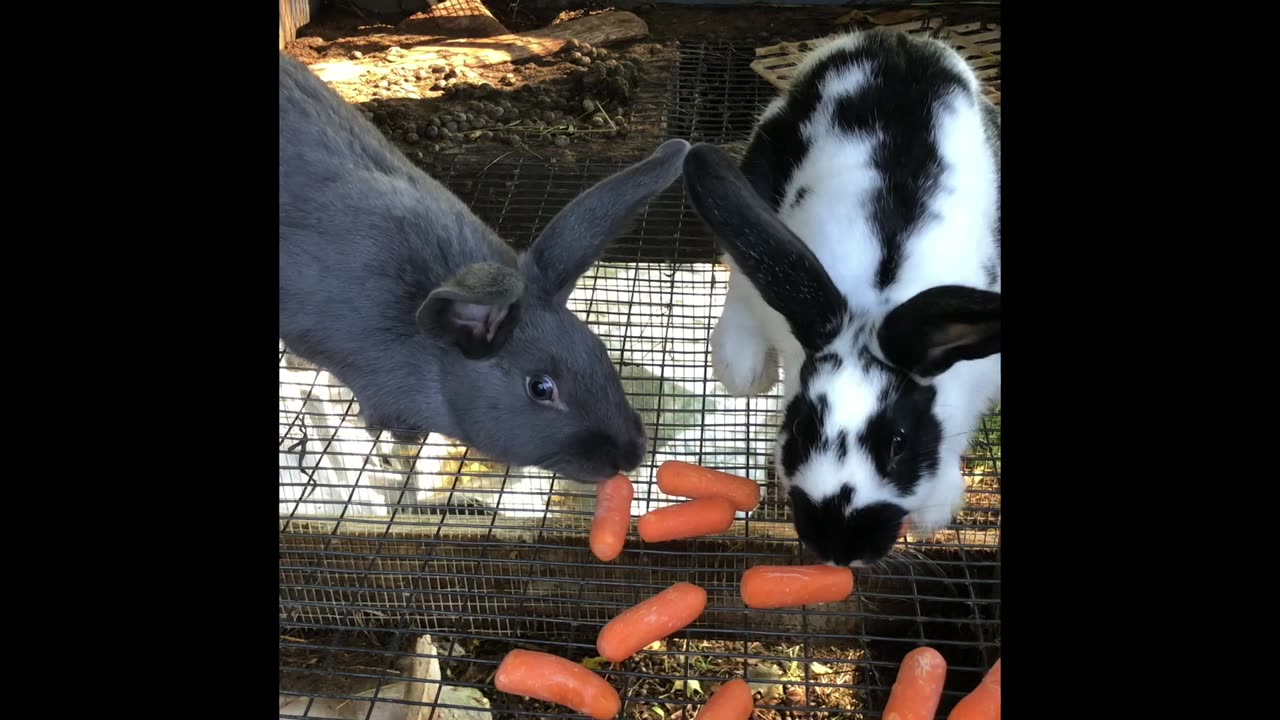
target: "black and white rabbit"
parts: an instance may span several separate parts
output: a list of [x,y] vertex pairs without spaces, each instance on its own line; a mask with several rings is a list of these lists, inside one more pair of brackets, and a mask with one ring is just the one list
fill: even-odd
[[800,67],[790,88],[762,113],[740,167],[715,146],[696,144],[685,157],[684,184],[692,204],[727,252],[730,280],[725,306],[710,339],[716,376],[733,395],[759,394],[776,384],[778,356],[785,371],[785,416],[776,440],[776,470],[791,502],[797,532],[806,548],[828,563],[857,566],[874,563],[889,554],[904,520],[925,533],[946,525],[963,503],[962,457],[982,417],[1000,398],[1000,361],[999,114],[981,94],[977,78],[959,55],[940,42],[881,29],[843,36],[814,52]]
[[678,139],[661,145],[650,157],[593,186],[554,217],[528,251],[519,255],[441,184],[412,164],[365,118],[304,66],[281,53],[279,74],[280,204],[280,337],[291,352],[329,371],[351,389],[371,430],[389,430],[400,439],[420,438],[432,431],[468,444],[496,462],[555,471],[577,481],[594,482],[637,467],[647,449],[646,433],[599,338],[565,306],[575,284],[646,201],[678,179],[688,143]]

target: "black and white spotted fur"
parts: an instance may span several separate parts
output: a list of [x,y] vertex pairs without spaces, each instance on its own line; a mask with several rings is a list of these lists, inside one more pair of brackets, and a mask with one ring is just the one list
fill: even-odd
[[960,56],[941,43],[884,29],[848,35],[810,55],[789,89],[763,112],[740,167],[714,146],[696,145],[685,158],[685,187],[693,205],[726,250],[731,274],[726,305],[711,338],[715,374],[731,393],[742,396],[765,392],[777,382],[779,356],[785,371],[786,412],[776,443],[776,471],[791,500],[798,533],[805,547],[830,564],[861,566],[887,556],[905,519],[922,532],[946,525],[964,501],[961,459],[979,422],[1000,396],[999,114],[980,93],[978,80]]

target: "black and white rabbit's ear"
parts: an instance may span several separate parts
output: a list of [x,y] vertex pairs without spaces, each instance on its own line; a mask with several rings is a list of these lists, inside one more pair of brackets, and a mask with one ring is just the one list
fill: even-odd
[[879,348],[886,361],[921,378],[932,378],[942,373],[960,361],[980,359],[1001,352],[1001,336],[1000,293],[964,286],[939,286],[921,292],[896,307],[886,316],[877,333]]
[[419,330],[428,336],[441,338],[456,345],[468,359],[486,358],[501,349],[519,319],[519,301],[524,293],[524,282],[519,272],[512,268],[492,263],[479,263],[465,267],[449,280],[433,291],[418,309],[416,319]]
[[726,153],[712,145],[700,143],[689,151],[684,164],[685,191],[700,218],[712,231],[728,254],[747,277],[769,306],[786,318],[796,339],[808,350],[817,351],[829,341],[847,310],[847,302],[808,246],[785,226]]
[[670,185],[680,176],[682,161],[690,144],[681,138],[663,142],[649,157],[602,180],[571,201],[548,224],[521,261],[532,292],[553,302],[563,304],[571,293],[578,279],[603,253],[605,249],[634,217],[644,203]]

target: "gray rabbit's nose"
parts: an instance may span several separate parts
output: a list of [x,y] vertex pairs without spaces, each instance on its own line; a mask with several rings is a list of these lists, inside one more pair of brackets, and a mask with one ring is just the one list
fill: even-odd
[[630,472],[640,465],[644,457],[647,448],[644,436],[631,436],[617,439],[612,443],[613,451],[611,461],[615,468],[615,472]]
[[647,448],[644,436],[630,434],[619,436],[593,431],[582,434],[578,440],[578,456],[611,474],[630,471],[638,467],[642,461]]
[[641,419],[638,413],[633,415],[631,431],[614,438],[610,442],[613,452],[612,463],[616,468],[616,472],[628,472],[633,470],[641,464],[647,451],[647,436]]
[[620,443],[617,464],[620,471],[630,471],[639,466],[643,460],[647,448],[644,436],[625,439]]

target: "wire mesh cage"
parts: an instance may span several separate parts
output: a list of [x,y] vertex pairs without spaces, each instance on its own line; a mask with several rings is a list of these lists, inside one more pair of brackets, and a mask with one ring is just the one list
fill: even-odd
[[[506,652],[518,647],[550,652],[597,668],[623,697],[622,718],[687,720],[723,680],[745,676],[757,696],[757,718],[879,718],[902,656],[921,643],[940,649],[950,666],[940,713],[973,688],[1000,654],[1000,415],[986,417],[964,462],[967,505],[949,528],[929,538],[905,537],[888,561],[857,571],[857,591],[845,602],[798,610],[747,611],[738,596],[740,575],[753,564],[791,564],[799,549],[786,502],[772,475],[773,438],[780,419],[780,384],[762,397],[732,398],[713,378],[707,341],[724,301],[728,278],[708,234],[686,203],[679,181],[653,200],[578,284],[569,304],[602,338],[650,437],[649,453],[636,472],[632,517],[680,500],[659,492],[654,472],[666,460],[685,460],[763,482],[763,502],[721,535],[648,546],[632,533],[623,556],[605,565],[587,547],[595,490],[536,469],[508,467],[434,434],[421,444],[402,444],[364,430],[355,397],[332,376],[280,350],[279,447],[281,718],[482,718],[577,717],[565,708],[497,693],[492,675]],[[756,48],[728,43],[684,43],[667,77],[661,131],[669,136],[733,145],[745,141],[755,117],[777,90],[752,68]],[[523,248],[570,198],[622,166],[622,161],[557,166],[525,155],[495,160],[462,156],[443,158],[431,171],[513,244]],[[616,666],[597,659],[594,639],[615,614],[678,581],[693,582],[708,591],[708,609],[693,625]],[[918,30],[942,32],[926,22]]]

